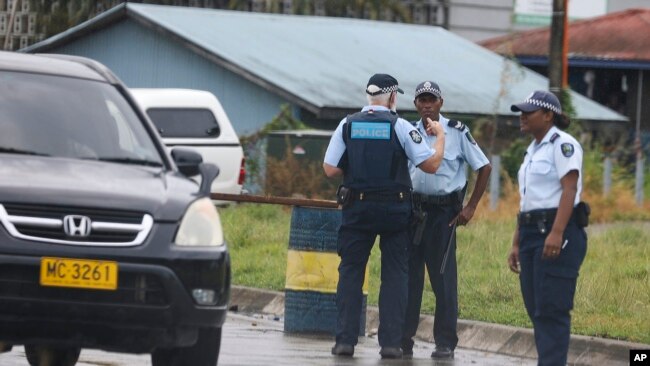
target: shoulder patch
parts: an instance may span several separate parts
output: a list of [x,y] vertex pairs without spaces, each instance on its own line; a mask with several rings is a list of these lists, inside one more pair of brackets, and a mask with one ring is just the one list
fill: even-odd
[[571,157],[574,153],[574,148],[573,144],[569,143],[565,143],[561,144],[561,150],[562,154],[566,157]]
[[413,141],[414,142],[418,144],[421,143],[422,139],[423,139],[420,133],[416,130],[411,130],[409,133],[410,136]]
[[461,131],[462,131],[465,129],[465,125],[461,122],[457,120],[449,120],[448,125],[450,127],[455,128]]
[[475,145],[477,144],[477,143],[471,134],[470,131],[467,131],[465,134],[465,135],[469,141],[471,143]]
[[560,136],[557,132],[555,133],[551,136],[550,141],[552,143],[560,137]]

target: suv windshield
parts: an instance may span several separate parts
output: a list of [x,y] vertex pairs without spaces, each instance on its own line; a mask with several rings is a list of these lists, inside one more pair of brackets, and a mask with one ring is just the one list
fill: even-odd
[[110,84],[90,80],[30,73],[0,71],[0,153],[10,153],[104,160],[130,164],[162,165],[162,159],[150,137],[135,113],[119,92]]

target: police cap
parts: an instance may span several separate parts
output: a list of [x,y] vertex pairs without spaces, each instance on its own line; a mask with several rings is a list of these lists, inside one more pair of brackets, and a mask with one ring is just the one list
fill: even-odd
[[441,90],[437,83],[436,83],[432,81],[425,81],[419,84],[418,84],[415,90],[415,98],[417,99],[418,96],[425,94],[429,94],[433,95],[438,98],[442,98]]
[[367,86],[366,93],[373,96],[376,95],[390,93],[396,91],[402,94],[404,93],[403,90],[398,87],[398,83],[396,79],[390,75],[386,74],[374,74],[369,80]]
[[553,112],[561,115],[562,111],[561,105],[558,99],[554,94],[547,91],[539,90],[535,91],[530,95],[521,103],[511,105],[511,112],[532,112],[542,108],[553,111]]

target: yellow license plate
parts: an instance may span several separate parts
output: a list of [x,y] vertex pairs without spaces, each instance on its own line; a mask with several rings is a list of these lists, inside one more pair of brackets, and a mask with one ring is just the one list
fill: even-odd
[[42,257],[41,261],[40,278],[40,285],[45,286],[83,288],[105,290],[117,290],[117,285],[118,266],[117,262],[107,261],[87,260],[63,258]]

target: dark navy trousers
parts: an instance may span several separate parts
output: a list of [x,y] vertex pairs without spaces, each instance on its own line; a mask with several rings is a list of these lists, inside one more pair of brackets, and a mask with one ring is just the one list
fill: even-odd
[[380,347],[400,347],[407,297],[408,268],[408,255],[407,248],[409,240],[408,227],[411,215],[411,201],[407,200],[403,202],[382,202],[352,201],[350,206],[343,209],[341,226],[339,230],[338,245],[338,253],[341,259],[336,299],[338,314],[336,330],[336,343],[356,345],[358,338],[363,297],[362,290],[367,262],[376,237],[380,235],[381,265],[381,283],[379,295],[379,320],[378,339]]
[[587,244],[587,237],[584,229],[576,225],[575,221],[571,218],[565,230],[563,240],[566,244],[556,259],[541,259],[544,241],[552,226],[552,222],[545,223],[546,233],[541,233],[538,224],[520,225],[519,232],[520,285],[527,313],[533,323],[539,366],[562,366],[566,365],[569,346],[571,317],[569,312],[573,307],[573,302],[579,270],[586,254]]
[[435,295],[436,302],[433,335],[436,346],[446,346],[454,350],[458,342],[457,331],[458,303],[457,292],[456,240],[455,235],[452,239],[444,273],[440,274],[441,267],[447,244],[454,230],[448,224],[458,213],[458,207],[451,205],[446,206],[435,206],[426,208],[427,214],[426,225],[419,245],[410,244],[409,251],[409,279],[407,311],[402,345],[402,349],[412,349],[414,343],[412,339],[416,333],[419,322],[425,275],[425,265],[428,272],[430,283]]

